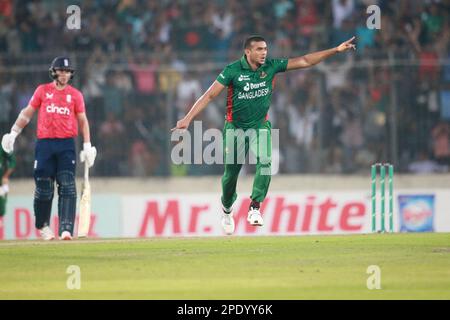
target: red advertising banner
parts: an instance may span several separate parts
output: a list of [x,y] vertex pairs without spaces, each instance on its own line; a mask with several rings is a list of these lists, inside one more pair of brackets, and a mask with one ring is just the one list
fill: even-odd
[[[273,194],[262,203],[261,210],[265,223],[263,227],[253,227],[246,221],[250,199],[237,200],[234,206],[234,216],[236,227],[235,235],[306,234],[325,234],[360,233],[369,231],[367,221],[369,213],[368,202],[364,193],[350,193],[291,193]],[[220,223],[221,211],[220,196],[211,194],[177,196],[171,195],[139,196],[125,196],[122,201],[124,214],[122,221],[124,236],[131,237],[176,236],[197,236],[206,235],[217,236],[223,234]]]

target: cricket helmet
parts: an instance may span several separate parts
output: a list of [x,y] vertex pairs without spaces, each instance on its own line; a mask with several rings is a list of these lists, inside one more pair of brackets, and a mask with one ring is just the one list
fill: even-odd
[[49,74],[51,79],[53,80],[57,79],[56,70],[67,70],[71,72],[71,75],[70,79],[73,79],[74,74],[75,70],[71,63],[69,58],[64,56],[59,56],[61,57],[57,57],[53,60],[49,69]]

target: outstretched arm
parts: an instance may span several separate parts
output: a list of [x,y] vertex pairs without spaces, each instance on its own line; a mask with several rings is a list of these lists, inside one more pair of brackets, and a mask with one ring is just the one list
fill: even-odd
[[356,50],[356,46],[352,42],[356,39],[354,37],[334,48],[322,51],[312,53],[296,58],[292,58],[288,60],[287,70],[293,70],[303,68],[307,68],[313,66],[330,57],[337,53],[344,52],[351,49]]
[[208,89],[194,104],[190,110],[185,117],[177,122],[176,127],[171,130],[172,131],[179,129],[187,129],[190,123],[214,98],[218,96],[225,87],[225,86],[218,82],[219,81],[214,81],[212,85]]

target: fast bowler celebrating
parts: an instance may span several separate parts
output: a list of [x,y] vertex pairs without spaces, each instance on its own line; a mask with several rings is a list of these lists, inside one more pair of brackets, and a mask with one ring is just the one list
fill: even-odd
[[[222,226],[226,234],[233,234],[235,227],[232,210],[232,206],[237,197],[236,188],[239,173],[243,163],[236,163],[236,154],[230,158],[226,155],[230,149],[240,155],[247,154],[249,150],[260,149],[260,144],[266,144],[266,152],[263,157],[260,153],[256,155],[256,170],[247,221],[252,225],[263,226],[263,221],[260,211],[260,205],[266,197],[271,179],[270,173],[271,169],[271,122],[266,118],[270,106],[275,75],[280,72],[311,67],[335,54],[356,48],[353,43],[354,37],[334,48],[289,59],[271,59],[267,57],[268,50],[265,38],[258,36],[253,36],[246,39],[244,46],[244,54],[240,59],[226,66],[206,92],[198,99],[184,118],[178,121],[174,130],[181,129],[187,129],[191,121],[227,86],[226,114],[224,131],[242,130],[245,132],[251,129],[257,134],[244,143],[234,136],[231,140],[226,134],[224,141],[225,168],[222,180],[222,195],[221,200],[223,209],[222,220]],[[261,132],[265,132],[266,136],[262,138]]]
[[12,154],[15,140],[30,121],[36,111],[38,111],[37,134],[37,141],[35,151],[34,176],[36,189],[34,199],[35,225],[44,240],[53,240],[55,236],[49,227],[55,179],[58,187],[58,196],[59,235],[61,240],[72,240],[76,210],[76,193],[75,174],[76,162],[75,139],[78,135],[78,126],[79,126],[84,140],[83,149],[80,154],[80,160],[87,163],[90,168],[94,163],[97,151],[95,147],[91,146],[89,125],[85,110],[83,94],[68,83],[73,77],[75,71],[68,57],[57,57],[52,62],[49,71],[52,82],[39,85],[26,108],[21,111],[10,133],[4,135],[2,139],[2,148]]

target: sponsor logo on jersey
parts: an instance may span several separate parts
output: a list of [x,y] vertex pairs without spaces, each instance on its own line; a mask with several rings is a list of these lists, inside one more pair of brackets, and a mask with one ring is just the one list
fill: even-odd
[[255,83],[250,83],[250,89],[259,89],[263,87],[266,87],[266,81],[262,81],[264,82],[257,83],[253,84]]
[[247,75],[241,75],[238,77],[238,81],[249,81],[250,79],[251,78]]
[[53,95],[55,94],[51,93],[46,93],[46,99],[53,99]]
[[263,71],[261,71],[260,74],[260,78],[262,78],[262,79],[266,77],[267,75],[267,73]]
[[255,89],[259,89],[265,87],[266,87],[266,81],[262,81],[264,82],[256,83],[246,83],[243,89],[243,90],[247,92],[247,91]]
[[[269,90],[266,86],[266,81],[262,81],[264,82],[256,83],[249,83],[247,82],[243,88],[243,90],[247,93],[239,93],[238,96],[239,99],[251,99],[267,95],[269,91]],[[247,94],[250,90],[255,90],[253,89],[258,89],[260,90],[249,92],[251,93]]]
[[70,110],[66,107],[61,107],[57,106],[52,103],[52,104],[47,106],[46,109],[47,113],[54,113],[62,115],[70,115]]

